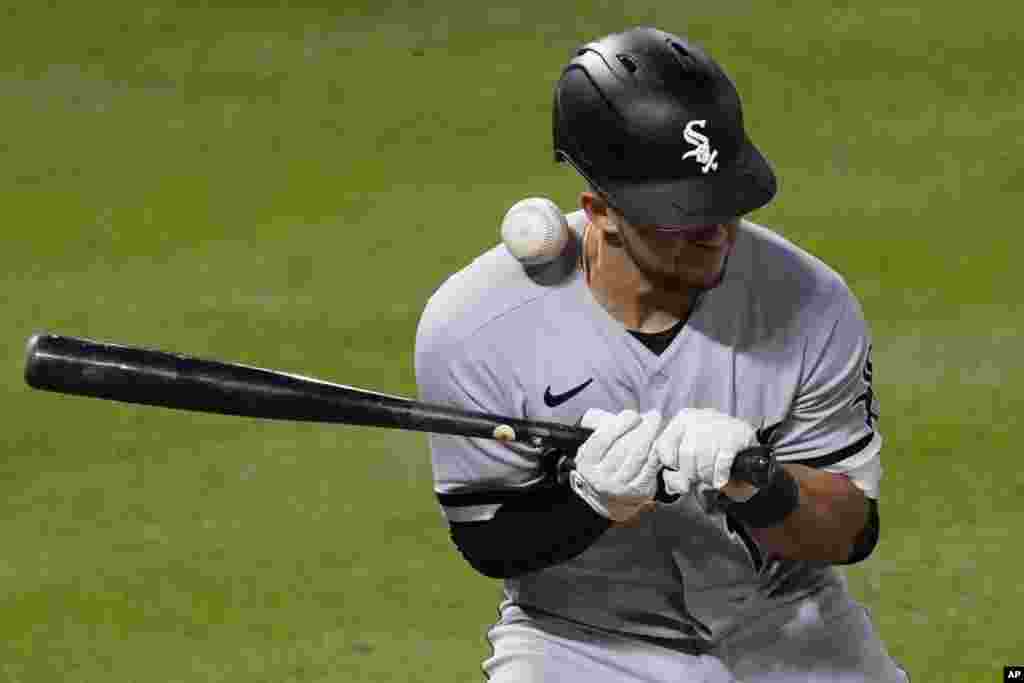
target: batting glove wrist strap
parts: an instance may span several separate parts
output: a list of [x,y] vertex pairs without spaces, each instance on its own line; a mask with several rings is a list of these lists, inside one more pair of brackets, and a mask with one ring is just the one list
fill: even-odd
[[621,517],[622,510],[612,511],[611,506],[607,504],[606,497],[601,495],[587,480],[576,471],[569,472],[569,480],[570,486],[574,493],[585,502],[596,512],[602,516],[610,520],[615,520],[616,516],[615,512],[619,512]]
[[760,489],[753,497],[744,502],[735,502],[729,505],[727,509],[730,515],[738,519],[751,528],[764,528],[776,526],[781,523],[799,507],[800,497],[799,485],[795,478],[780,465],[776,469],[771,485]]

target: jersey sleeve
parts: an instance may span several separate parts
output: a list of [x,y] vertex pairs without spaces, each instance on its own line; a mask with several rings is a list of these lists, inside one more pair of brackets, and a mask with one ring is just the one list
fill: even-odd
[[[526,491],[544,479],[539,449],[520,444],[506,444],[493,440],[434,434],[428,434],[435,490],[448,522],[476,522],[490,520],[508,497]],[[501,368],[495,349],[480,349],[466,343],[453,344],[430,338],[430,333],[420,333],[417,338],[416,372],[419,395],[423,401],[513,417],[523,417],[523,393],[508,368]]]
[[841,282],[832,308],[835,312],[823,327],[819,325],[805,349],[801,378],[789,415],[771,434],[770,441],[780,462],[798,463],[846,475],[871,498],[877,499],[880,493],[882,436],[878,428],[879,404],[872,385],[873,375],[871,335],[860,305],[851,291]]

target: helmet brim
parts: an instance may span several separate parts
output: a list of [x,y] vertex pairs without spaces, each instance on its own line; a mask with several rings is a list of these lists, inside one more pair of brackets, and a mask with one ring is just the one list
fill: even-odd
[[607,197],[615,209],[622,213],[631,224],[638,226],[679,227],[727,222],[762,207],[770,202],[777,192],[777,179],[768,161],[746,136],[735,160],[726,167],[701,176],[660,181],[614,178],[594,178],[595,184]]

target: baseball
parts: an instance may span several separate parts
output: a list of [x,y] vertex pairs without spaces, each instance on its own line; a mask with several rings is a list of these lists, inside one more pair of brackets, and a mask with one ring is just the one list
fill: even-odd
[[493,432],[494,438],[499,441],[506,442],[514,441],[516,437],[515,431],[508,425],[503,424],[496,427]]
[[565,216],[554,202],[545,198],[535,197],[521,200],[512,206],[505,215],[501,227],[501,233],[504,244],[517,260],[528,266],[542,265],[555,260],[561,253],[565,247],[569,238],[569,227]]

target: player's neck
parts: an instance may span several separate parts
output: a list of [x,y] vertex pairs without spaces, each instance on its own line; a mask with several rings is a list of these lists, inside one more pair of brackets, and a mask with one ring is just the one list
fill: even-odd
[[584,243],[581,256],[587,283],[594,297],[609,314],[630,330],[651,333],[667,330],[688,316],[698,293],[691,290],[667,290],[650,280],[636,265],[623,248],[610,246],[595,229],[588,225],[584,235]]

